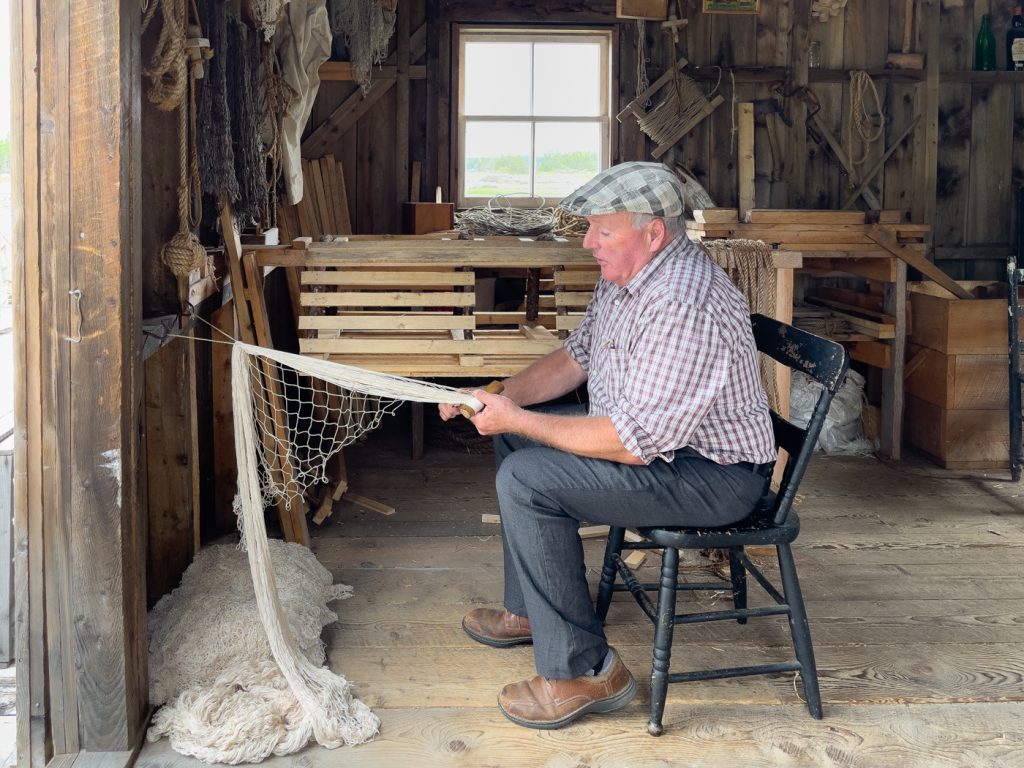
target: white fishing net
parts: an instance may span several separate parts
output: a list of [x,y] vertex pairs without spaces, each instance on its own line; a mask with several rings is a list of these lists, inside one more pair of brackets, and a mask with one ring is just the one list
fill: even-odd
[[381,64],[387,55],[389,42],[393,34],[396,20],[394,0],[330,0],[328,4],[331,30],[334,35],[342,35],[348,48],[354,77],[365,91],[370,85],[372,65]]
[[167,704],[156,713],[148,738],[170,737],[174,750],[214,763],[257,762],[273,754],[284,755],[299,750],[312,740],[328,748],[362,743],[374,737],[381,723],[365,704],[352,696],[350,682],[327,667],[319,632],[336,618],[326,603],[348,595],[348,588],[337,584],[306,547],[267,539],[263,511],[269,501],[295,502],[313,485],[326,480],[329,458],[373,428],[403,400],[481,406],[472,396],[446,387],[235,342],[232,355],[232,391],[239,493],[236,505],[245,553],[224,546],[202,551],[184,577],[181,586],[154,608],[151,617],[150,675],[152,704]]

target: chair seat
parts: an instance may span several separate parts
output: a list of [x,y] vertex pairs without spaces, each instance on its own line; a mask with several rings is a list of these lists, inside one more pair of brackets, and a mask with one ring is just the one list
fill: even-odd
[[678,528],[656,527],[642,527],[637,530],[657,545],[683,549],[725,548],[743,545],[773,545],[792,542],[797,538],[800,528],[799,516],[791,511],[783,525],[776,525],[772,518],[773,493],[758,510],[743,520],[719,528],[685,527]]

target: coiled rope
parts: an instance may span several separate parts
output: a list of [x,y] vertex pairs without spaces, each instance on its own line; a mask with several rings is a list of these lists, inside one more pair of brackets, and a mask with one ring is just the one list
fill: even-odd
[[[883,136],[885,128],[885,116],[877,89],[870,75],[865,71],[850,71],[850,100],[848,133],[851,145],[848,155],[854,165],[862,164],[868,157],[872,144]],[[861,140],[863,151],[859,158],[855,158],[852,144],[855,133]],[[870,94],[874,103],[874,112],[868,112],[866,105],[866,94]],[[854,186],[851,178],[849,186]]]

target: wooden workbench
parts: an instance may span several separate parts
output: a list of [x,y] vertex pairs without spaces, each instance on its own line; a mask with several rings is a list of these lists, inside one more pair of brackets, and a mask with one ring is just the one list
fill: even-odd
[[844,316],[854,321],[858,332],[836,339],[847,344],[853,358],[880,368],[882,372],[882,394],[880,428],[880,452],[889,458],[900,459],[901,453],[904,401],[903,373],[906,344],[906,285],[907,263],[936,270],[926,259],[924,238],[930,229],[927,225],[902,222],[899,211],[831,211],[754,209],[740,222],[737,209],[711,209],[695,212],[695,218],[687,223],[688,235],[694,239],[739,238],[764,241],[782,252],[795,251],[802,255],[804,271],[823,277],[856,275],[883,285],[884,295],[880,310],[885,316],[871,318],[854,306]]
[[[579,238],[548,241],[509,237],[480,238],[473,240],[357,236],[329,243],[300,243],[300,248],[260,252],[256,259],[265,266],[302,267],[298,291],[300,351],[347,364],[408,376],[481,378],[511,375],[560,345],[568,332],[580,322],[600,271]],[[525,310],[502,312],[476,309],[477,273],[483,271],[536,276],[537,296],[524,295]],[[776,252],[776,318],[788,322],[792,319],[793,273],[802,264],[799,252]],[[788,370],[776,374],[780,392],[789,392]]]

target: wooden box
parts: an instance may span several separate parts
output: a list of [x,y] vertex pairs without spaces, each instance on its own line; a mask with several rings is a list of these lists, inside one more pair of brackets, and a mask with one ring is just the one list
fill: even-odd
[[913,325],[908,341],[950,355],[966,354],[977,355],[1006,355],[1008,342],[1007,311],[1008,303],[1005,297],[1005,287],[1000,283],[970,281],[959,283],[970,291],[1000,297],[969,300],[958,299],[937,284],[932,282],[912,283],[908,285]]
[[450,230],[454,228],[454,204],[450,203],[416,202],[414,203],[405,203],[403,207],[403,233],[415,235]]
[[1001,409],[1005,412],[1008,407],[1008,358],[1006,353],[1000,355],[962,354],[948,355],[935,350],[911,344],[908,348],[908,356],[915,360],[921,354],[921,361],[905,380],[905,392],[943,409],[967,409],[982,410]]
[[925,452],[944,467],[952,469],[981,469],[1004,468],[1009,466],[1008,414],[1006,410],[945,409],[909,394],[906,399],[906,414],[905,435],[909,443]]
[[668,0],[616,0],[616,18],[624,18],[666,20],[668,13]]

